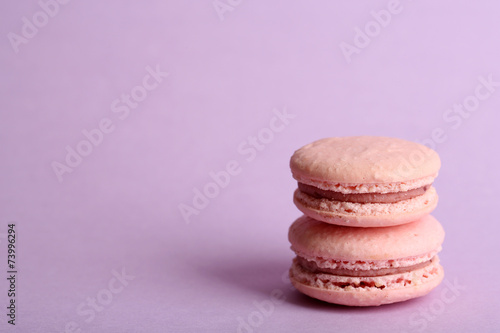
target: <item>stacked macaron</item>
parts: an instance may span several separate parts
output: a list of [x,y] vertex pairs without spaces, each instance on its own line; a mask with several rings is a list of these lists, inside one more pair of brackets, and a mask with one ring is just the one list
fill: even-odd
[[398,302],[425,295],[442,281],[444,274],[437,255],[444,239],[444,231],[438,221],[428,214],[437,206],[438,197],[432,184],[440,169],[440,159],[435,151],[419,144],[395,138],[361,136],[322,139],[302,147],[293,154],[290,165],[293,176],[298,182],[298,188],[294,194],[294,203],[305,215],[296,220],[289,229],[289,240],[296,255],[290,270],[291,283],[301,292],[312,297],[332,303],[356,306],[370,306]]

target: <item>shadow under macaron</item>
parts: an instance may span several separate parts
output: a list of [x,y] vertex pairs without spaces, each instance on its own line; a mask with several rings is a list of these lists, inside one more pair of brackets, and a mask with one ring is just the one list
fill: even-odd
[[[407,301],[377,306],[358,307],[334,304],[315,299],[301,293],[293,287],[288,277],[288,272],[292,261],[287,258],[255,258],[227,257],[220,258],[215,261],[207,261],[206,265],[195,268],[197,274],[203,275],[207,282],[213,285],[220,285],[219,297],[225,297],[234,299],[236,294],[248,298],[251,302],[256,301],[271,300],[275,297],[276,306],[280,304],[301,308],[305,311],[333,312],[354,315],[389,313],[396,315],[414,311],[423,306],[427,306],[433,299],[439,295],[439,287],[428,295]],[[249,293],[253,295],[249,297]]]
[[196,271],[205,277],[209,283],[220,284],[226,289],[232,292],[237,291],[247,291],[254,292],[257,298],[264,296],[269,298],[273,290],[280,290],[284,294],[291,288],[291,284],[284,278],[288,276],[288,271],[290,264],[290,260],[274,258],[269,259],[227,258],[223,258],[212,262],[208,265],[201,267],[197,267]]

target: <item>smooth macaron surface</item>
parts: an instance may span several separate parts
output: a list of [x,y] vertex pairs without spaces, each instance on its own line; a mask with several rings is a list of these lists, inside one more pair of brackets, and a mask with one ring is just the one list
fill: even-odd
[[298,181],[313,185],[319,182],[351,184],[366,183],[396,183],[428,177],[435,177],[440,167],[440,160],[438,154],[433,150],[423,145],[413,142],[396,138],[369,136],[358,136],[356,137],[341,137],[325,138],[311,143],[297,150],[293,155],[290,161],[290,166],[293,175]]
[[288,237],[294,251],[301,256],[310,257],[320,257],[325,259],[346,260],[389,260],[422,255],[439,250],[444,239],[444,231],[440,223],[431,215],[425,216],[419,220],[409,223],[390,227],[376,228],[355,228],[323,223],[304,215],[296,220],[290,227]]

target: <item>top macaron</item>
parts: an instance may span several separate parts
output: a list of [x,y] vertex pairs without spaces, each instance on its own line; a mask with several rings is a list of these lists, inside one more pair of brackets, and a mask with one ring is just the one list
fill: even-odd
[[291,158],[290,165],[293,176],[299,183],[294,195],[294,201],[297,207],[307,215],[317,220],[334,224],[358,227],[375,227],[396,225],[414,221],[429,213],[436,207],[438,198],[432,183],[437,176],[440,166],[439,155],[433,150],[420,144],[396,138],[365,136],[339,137],[321,139],[305,146],[296,151]]

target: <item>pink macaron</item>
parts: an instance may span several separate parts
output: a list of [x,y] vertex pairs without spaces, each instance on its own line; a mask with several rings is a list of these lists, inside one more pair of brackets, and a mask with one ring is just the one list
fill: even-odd
[[444,239],[444,231],[439,222],[429,214],[419,220],[402,225],[379,228],[354,228],[323,223],[304,215],[295,221],[290,227],[288,236],[292,250],[297,254],[289,273],[292,284],[301,292],[311,297],[331,303],[353,306],[375,306],[403,301],[422,296],[428,293],[442,281],[444,273],[437,254],[441,249],[441,245]]
[[327,223],[357,227],[375,227],[396,225],[411,222],[432,212],[437,205],[438,197],[432,184],[438,173],[440,166],[440,159],[435,151],[423,145],[400,139],[383,137],[360,136],[356,137],[338,137],[321,139],[305,146],[296,151],[291,158],[290,165],[293,176],[298,182],[298,188],[294,194],[294,203],[305,214],[313,218]]

